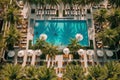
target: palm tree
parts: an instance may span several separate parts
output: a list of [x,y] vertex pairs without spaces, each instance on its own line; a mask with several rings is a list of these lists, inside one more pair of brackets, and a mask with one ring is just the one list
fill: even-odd
[[13,50],[14,48],[15,43],[19,42],[17,43],[19,43],[21,36],[20,32],[16,29],[17,28],[13,26],[15,25],[12,25],[9,30],[6,37],[5,41],[7,44],[8,51],[9,50]]
[[108,14],[108,19],[110,26],[111,29],[115,28],[119,26],[120,26],[120,22],[119,24],[120,18],[120,11],[119,13],[120,9],[112,9],[109,15]]
[[118,0],[113,0],[115,1],[111,0],[108,0],[111,5],[116,8],[119,8],[120,6],[120,1]]
[[67,67],[66,65],[66,70],[63,76],[63,80],[84,80],[85,78],[84,73],[85,73],[83,69],[83,68],[78,65],[68,65]]
[[27,66],[29,67],[25,67],[25,77],[24,78],[28,80],[28,79],[31,80],[38,80],[38,75],[41,75],[37,73],[39,72],[39,69],[37,67],[33,66]]
[[21,79],[26,80],[56,80],[57,77],[56,76],[55,72],[53,68],[48,68],[45,66],[38,67],[32,66],[28,66],[30,67],[25,67],[25,71],[24,78]]
[[50,5],[51,7],[54,6],[58,6],[60,0],[46,0],[46,3]]
[[33,4],[37,2],[37,0],[23,0],[24,4],[26,3],[30,5],[31,4]]
[[104,65],[105,71],[105,75],[106,73],[105,77],[106,76],[104,80],[119,80],[120,78],[119,74],[120,76],[120,63],[118,62],[108,62],[108,63]]
[[18,15],[19,11],[18,8],[13,7],[15,6],[10,6],[5,13],[4,18],[5,20],[9,22],[9,27],[10,25],[10,24],[14,24],[18,22],[19,18]]
[[100,4],[98,3],[105,1],[103,0],[86,0],[86,2],[87,4],[92,6],[95,5]]
[[104,67],[100,65],[94,65],[96,66],[92,66],[88,68],[88,75],[86,77],[87,80],[106,80],[105,77],[106,76]]
[[[100,32],[96,35],[96,39],[97,37],[98,41],[102,41],[103,45],[106,46],[107,46],[115,45],[116,41],[115,43],[116,39],[116,37],[120,36],[119,35],[118,32],[114,29],[104,29],[105,30]],[[114,47],[115,47],[116,46],[114,46]]]
[[80,48],[84,48],[81,46],[80,45],[80,44],[78,40],[76,39],[71,39],[70,42],[70,44],[68,44],[68,47],[73,54],[79,50]]
[[120,33],[120,29],[119,31],[120,27],[115,28],[116,32],[117,30],[118,36],[116,38],[116,42],[115,40],[116,44],[116,47],[118,51],[120,48],[120,42],[119,44],[120,40],[120,35],[119,37]]
[[41,66],[43,67],[39,67],[39,73],[38,71],[39,74],[38,79],[41,80],[57,80],[57,76],[56,76],[54,68],[48,68],[45,66]]
[[53,67],[54,61],[53,61],[56,55],[59,53],[58,48],[59,47],[55,46],[54,45],[49,43],[49,44],[46,45],[43,51],[44,54],[48,55],[48,59],[50,59],[52,63],[52,67]]
[[98,22],[99,27],[103,27],[104,25],[105,23],[106,25],[107,19],[107,10],[105,9],[101,9],[97,11],[94,15],[94,19],[97,24]]
[[87,3],[88,5],[87,0],[77,0],[78,2],[77,1],[78,5],[82,6],[82,7],[87,5]]
[[57,51],[58,47],[57,46],[53,46],[55,45],[48,43],[50,44],[47,44],[44,50],[45,54],[47,54],[52,58],[58,53],[58,49]]
[[[0,18],[3,18],[1,19],[6,20],[4,19],[4,15],[7,13],[5,13],[7,9],[8,3],[9,5],[9,0],[3,0],[5,1],[0,0],[0,8],[1,6],[0,10],[1,8],[0,14]],[[5,32],[7,25],[7,23],[5,23],[5,20],[4,23],[2,24],[5,24],[4,30],[4,31],[1,37],[1,42],[5,45],[4,42],[5,44],[4,36],[5,38]],[[5,46],[4,47],[2,46],[1,45],[1,49],[0,52],[1,50],[0,54],[1,52],[0,57],[0,62],[3,54],[4,48]],[[4,25],[3,25],[3,26],[4,26]]]
[[43,50],[46,46],[48,43],[46,41],[39,39],[38,38],[35,44],[34,44],[32,48],[35,50],[40,49],[43,51]]
[[[33,49],[37,50],[35,49],[41,49],[43,53],[44,54],[49,56],[49,59],[53,60],[56,54],[58,54],[60,52],[56,49],[58,49],[58,47],[53,45],[54,44],[51,44],[43,40],[39,39],[38,39],[36,43],[33,47]],[[53,66],[53,62],[52,60],[52,64]]]
[[20,65],[6,64],[7,65],[3,65],[1,70],[0,71],[0,80],[20,80],[22,76],[23,72],[23,70],[21,66]]
[[120,79],[119,74],[120,76],[120,63],[118,62],[109,62],[103,65],[104,66],[98,65],[94,65],[96,66],[89,67],[88,72],[89,70],[89,73],[86,78],[88,79],[86,80],[119,80]]

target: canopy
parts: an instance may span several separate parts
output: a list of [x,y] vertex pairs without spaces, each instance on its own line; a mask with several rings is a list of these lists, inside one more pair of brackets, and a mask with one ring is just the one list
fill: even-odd
[[15,52],[13,51],[9,51],[8,53],[8,57],[13,57],[15,54]]
[[85,51],[83,49],[79,49],[78,52],[79,56],[80,55],[84,54]]
[[35,50],[35,54],[38,56],[40,56],[42,53],[42,51],[40,50]]
[[97,50],[97,54],[99,57],[103,57],[104,55],[103,51],[101,50]]
[[112,57],[113,56],[113,52],[109,50],[106,50],[106,54],[108,57]]
[[75,36],[78,41],[84,40],[83,39],[83,35],[79,33],[77,34],[75,35],[77,36]]
[[27,53],[28,56],[32,56],[33,54],[33,50],[28,50]]
[[70,52],[69,48],[64,48],[63,51],[63,53],[67,54],[71,53]]
[[94,55],[94,50],[87,50],[87,55]]
[[46,40],[47,39],[47,35],[45,34],[41,34],[40,37],[41,40]]
[[23,57],[24,55],[24,50],[20,50],[17,55],[20,57]]

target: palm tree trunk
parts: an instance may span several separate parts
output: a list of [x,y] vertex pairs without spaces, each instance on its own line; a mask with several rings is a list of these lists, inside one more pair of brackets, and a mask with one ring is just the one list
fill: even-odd
[[[8,21],[6,21],[4,26],[5,26],[4,30],[3,37],[4,38],[6,37],[6,33]],[[5,50],[4,52],[4,46],[1,50],[0,58],[0,62],[2,57],[4,59],[2,60],[6,60],[4,58],[4,54]],[[6,47],[6,43],[4,39],[3,39],[3,44],[4,42]]]

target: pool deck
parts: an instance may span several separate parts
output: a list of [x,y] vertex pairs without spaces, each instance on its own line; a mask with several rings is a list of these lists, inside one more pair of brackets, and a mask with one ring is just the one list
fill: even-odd
[[[29,40],[33,40],[33,32],[34,34],[33,30],[34,32],[34,28],[30,26],[30,22],[29,22],[28,23],[28,28],[27,32],[28,30],[27,37],[27,43],[26,52],[28,50],[28,46]],[[84,17],[78,16],[80,17],[76,16],[68,16],[67,18],[73,18],[73,20],[86,20],[86,18],[89,18],[90,20],[91,16],[90,14],[87,14],[86,17]],[[43,20],[44,18],[44,16],[37,16],[34,14],[30,14],[30,11],[28,15],[29,15],[28,21],[29,20],[30,21],[30,17],[31,18],[35,20]],[[93,28],[92,27],[88,29],[89,37],[90,40],[94,39],[93,38]],[[62,7],[64,6],[60,7],[59,6],[60,12],[59,13],[60,15],[56,18],[66,18],[61,15],[63,14],[62,13],[64,12],[62,12],[64,8]],[[51,17],[47,17],[46,19],[51,20],[51,19],[56,17],[52,16],[49,16]],[[27,56],[25,56],[24,59],[24,64],[23,64],[24,66],[27,58]],[[25,11],[27,15],[28,12]],[[33,61],[34,63],[34,58]],[[24,10],[25,10],[25,9],[24,8]],[[29,10],[29,9],[28,8],[28,10]],[[23,12],[24,12],[24,11],[23,10]],[[33,64],[33,63],[32,62],[32,64]]]

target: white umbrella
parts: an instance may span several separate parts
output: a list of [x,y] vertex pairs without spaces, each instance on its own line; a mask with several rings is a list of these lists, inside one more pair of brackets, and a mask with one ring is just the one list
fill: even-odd
[[64,48],[63,51],[64,54],[69,54],[70,52],[69,48]]
[[113,56],[113,52],[109,50],[106,50],[106,54],[108,57],[112,57]]
[[87,50],[87,55],[94,55],[94,50]]
[[28,50],[27,53],[28,56],[32,56],[33,54],[33,50]]
[[40,37],[41,40],[46,40],[47,39],[47,35],[45,34],[41,34]]
[[23,57],[24,55],[24,50],[20,50],[17,55],[20,57]]
[[79,33],[77,34],[75,35],[77,36],[75,36],[78,41],[84,40],[83,39],[83,35]]
[[42,53],[42,51],[40,50],[35,50],[35,54],[38,56],[40,56]]
[[85,54],[83,53],[86,52],[82,49],[80,49],[77,51],[79,55]]
[[15,52],[13,51],[9,51],[8,54],[9,57],[13,57],[15,54]]
[[103,57],[104,55],[103,51],[101,50],[97,50],[97,54],[99,57]]

